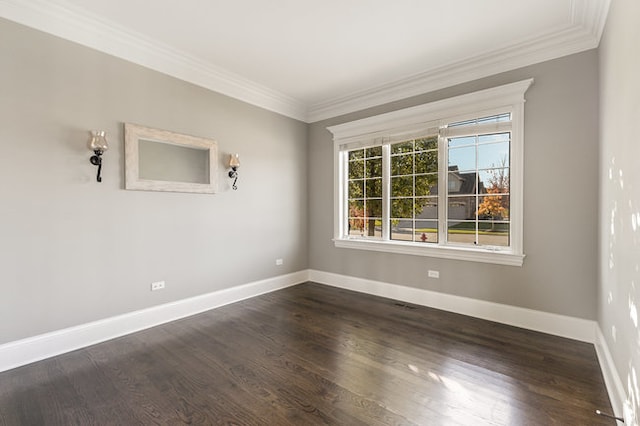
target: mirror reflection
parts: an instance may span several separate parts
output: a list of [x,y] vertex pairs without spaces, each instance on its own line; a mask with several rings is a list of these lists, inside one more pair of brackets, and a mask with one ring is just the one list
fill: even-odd
[[139,153],[139,178],[147,180],[169,181],[208,184],[210,183],[209,174],[209,150],[157,142],[152,140],[141,139],[138,143]]

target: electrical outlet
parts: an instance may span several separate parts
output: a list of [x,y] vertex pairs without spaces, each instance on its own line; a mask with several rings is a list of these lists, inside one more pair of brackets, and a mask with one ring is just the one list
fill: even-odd
[[434,278],[438,279],[439,277],[439,271],[435,270],[429,270],[428,273],[428,277],[430,278]]
[[281,258],[279,258],[275,260],[275,264],[278,266],[284,265],[283,264],[283,259]]
[[165,281],[157,281],[159,282],[155,282],[151,283],[151,291],[155,291],[164,289],[165,287]]

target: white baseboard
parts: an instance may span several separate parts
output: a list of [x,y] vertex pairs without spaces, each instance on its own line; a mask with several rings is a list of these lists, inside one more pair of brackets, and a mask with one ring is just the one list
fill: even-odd
[[410,303],[457,313],[532,330],[591,343],[595,343],[597,326],[595,321],[556,314],[464,297],[365,279],[314,270],[309,270],[309,280],[323,284],[378,296],[404,301]]
[[578,318],[485,301],[382,282],[314,270],[309,270],[309,281],[368,294],[402,301],[466,315],[577,340],[594,344],[612,408],[616,416],[623,417],[624,403],[627,399],[624,387],[613,361],[607,343],[597,322]]
[[618,373],[603,333],[599,326],[597,328],[597,339],[595,345],[596,351],[607,390],[612,407],[616,416],[622,417],[624,412],[624,403],[627,399],[625,389],[622,381]]
[[462,314],[595,344],[596,350],[613,409],[616,415],[621,416],[626,395],[602,332],[594,321],[544,312],[393,284],[313,270],[306,270],[267,279],[129,313],[0,345],[0,372],[132,333],[242,300],[309,281],[336,287]]
[[309,280],[315,282],[336,287],[448,311],[541,332],[594,344],[606,387],[615,416],[623,417],[623,404],[626,399],[624,388],[616,369],[607,344],[597,322],[578,318],[485,301],[371,280],[314,270],[309,270]]
[[302,271],[259,281],[161,305],[40,335],[0,345],[0,372],[118,337],[202,312],[235,302],[305,282],[308,280],[308,270]]

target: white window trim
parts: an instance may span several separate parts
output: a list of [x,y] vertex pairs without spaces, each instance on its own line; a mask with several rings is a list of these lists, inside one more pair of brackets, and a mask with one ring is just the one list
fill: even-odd
[[[329,127],[327,128],[334,136],[334,243],[336,247],[378,251],[517,266],[522,266],[524,258],[523,247],[524,105],[525,101],[524,94],[533,82],[533,78],[522,81],[371,117]],[[430,245],[388,240],[355,239],[346,237],[343,215],[345,204],[344,181],[346,174],[346,161],[341,161],[341,154],[345,154],[344,147],[368,146],[372,143],[404,134],[426,131],[456,120],[477,117],[493,111],[511,112],[512,116],[511,130],[512,134],[511,145],[510,190],[511,246],[506,249],[480,248],[449,245]],[[440,158],[441,162],[447,158]]]

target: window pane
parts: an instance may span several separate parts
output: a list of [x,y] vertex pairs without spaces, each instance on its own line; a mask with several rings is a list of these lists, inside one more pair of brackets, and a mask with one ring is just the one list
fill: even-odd
[[406,176],[402,177],[395,177],[391,178],[391,197],[413,196],[413,176]]
[[424,138],[415,140],[415,151],[433,150],[437,150],[438,146],[438,136],[432,136]]
[[352,217],[364,217],[364,201],[362,200],[350,200],[349,203],[349,216]]
[[350,227],[349,232],[349,236],[366,237],[372,237],[381,238],[381,221],[374,219],[366,219],[360,221],[362,228]]
[[363,178],[364,176],[364,161],[351,161],[348,163],[349,171],[349,179],[356,179]]
[[478,210],[477,208],[478,219],[485,220],[509,220],[510,214],[510,197],[506,195],[487,195],[478,197]]
[[480,221],[479,224],[478,241],[478,245],[503,246],[509,246],[510,242],[509,227],[509,222],[484,221]]
[[449,169],[456,168],[461,171],[472,170],[476,169],[476,146],[466,146],[468,147],[454,148],[449,149]]
[[382,221],[380,220],[375,220],[377,221],[370,222],[373,227],[373,236],[377,238],[381,238],[382,236]]
[[382,216],[382,199],[366,199],[366,204],[367,218],[373,218],[380,219]]
[[418,219],[438,219],[438,201],[437,197],[425,197],[423,198],[416,198],[414,204],[415,217]]
[[409,142],[404,142],[392,144],[391,147],[391,151],[392,155],[395,154],[399,154],[404,153],[413,152],[414,148],[414,144],[413,141],[407,141]]
[[493,123],[502,122],[511,120],[510,115],[510,113],[506,113],[502,114],[488,117],[480,118],[477,120],[478,124]]
[[457,220],[461,221],[466,220],[474,220],[476,215],[476,197],[472,196],[466,197],[448,197],[448,220]]
[[459,122],[449,124],[448,127],[457,127],[464,126],[475,125],[477,121],[476,119],[470,119],[472,120],[467,120]]
[[349,151],[348,157],[349,161],[355,160],[358,159],[363,159],[364,157],[364,149],[359,149],[357,150]]
[[478,138],[478,143],[480,144],[496,142],[509,142],[510,138],[510,134],[509,132],[503,132],[505,133],[489,134],[480,135]]
[[381,237],[382,211],[382,200],[378,198],[374,199],[370,198],[363,200],[349,200],[349,235],[354,236]]
[[376,179],[365,179],[365,190],[367,198],[378,198],[382,197],[382,181],[381,177]]
[[391,226],[390,237],[392,240],[407,241],[413,241],[413,220],[409,219],[397,220],[399,219],[391,219]]
[[480,193],[489,193],[493,194],[502,193],[509,193],[510,187],[509,168],[501,168],[503,169],[485,170],[479,172],[479,178],[482,183]]
[[478,145],[478,169],[485,169],[501,167],[509,167],[509,142],[502,142],[498,143]]
[[453,194],[457,195],[468,194],[476,194],[476,173],[474,172],[458,173],[460,172],[450,172],[448,175],[448,194],[452,195]]
[[364,181],[362,180],[356,180],[354,181],[349,181],[349,190],[348,197],[349,199],[362,198],[364,197]]
[[361,235],[364,231],[364,201],[358,200],[360,201],[349,201],[349,235]]
[[478,119],[478,123],[482,124],[483,123],[497,123],[503,121],[511,121],[511,113],[507,112],[503,114],[494,115],[490,117],[480,118]]
[[367,158],[376,157],[381,157],[382,155],[382,147],[380,146],[376,147],[368,148],[365,150],[365,153]]
[[418,196],[437,195],[438,175],[436,174],[428,174],[426,175],[419,175],[415,177],[415,195]]
[[423,152],[415,153],[415,173],[419,174],[426,173],[436,173],[438,170],[438,155],[437,151],[427,151]]
[[462,121],[454,123],[448,125],[448,127],[456,127],[490,123],[505,122],[511,121],[511,113],[502,113],[502,114]]
[[413,154],[411,153],[409,154],[393,156],[391,158],[391,176],[405,175],[413,174]]
[[363,220],[355,221],[350,220],[349,225],[349,231],[348,235],[351,236],[365,236],[364,231],[365,233],[364,226],[364,222]]
[[414,236],[414,241],[418,242],[431,243],[438,243],[438,230],[437,221],[422,221],[418,220],[415,221]]
[[374,237],[381,238],[381,221],[373,219],[358,219],[356,220],[350,220],[349,225],[349,235],[359,237]]
[[476,226],[475,222],[471,221],[449,221],[447,225],[447,242],[470,244],[476,244]]
[[401,199],[391,199],[391,218],[393,219],[406,218],[413,219],[413,198],[403,198]]
[[382,158],[377,159],[367,159],[365,163],[365,176],[369,178],[374,177],[382,177]]
[[448,147],[451,148],[459,147],[464,146],[475,145],[476,141],[476,137],[474,136],[468,136],[464,137],[450,138],[448,141]]

